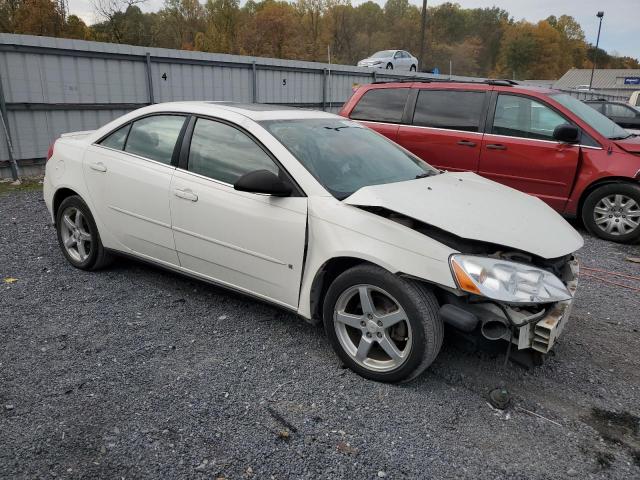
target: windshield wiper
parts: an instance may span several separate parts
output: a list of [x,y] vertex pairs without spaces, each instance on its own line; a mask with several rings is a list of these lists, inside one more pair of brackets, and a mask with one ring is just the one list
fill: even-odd
[[429,171],[431,172],[427,172],[420,174],[416,175],[415,179],[418,179],[425,178],[437,175],[440,172],[434,171]]
[[621,140],[626,139],[634,135],[630,134],[626,136],[611,137],[607,137],[611,140]]

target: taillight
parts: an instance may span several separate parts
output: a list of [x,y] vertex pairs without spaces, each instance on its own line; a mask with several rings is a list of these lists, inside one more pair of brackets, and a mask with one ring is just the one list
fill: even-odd
[[48,161],[52,156],[54,152],[55,141],[49,146],[46,159]]

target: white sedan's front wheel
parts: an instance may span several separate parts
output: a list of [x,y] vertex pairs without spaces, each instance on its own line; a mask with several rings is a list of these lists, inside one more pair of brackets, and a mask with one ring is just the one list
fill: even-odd
[[431,291],[421,284],[401,278],[373,265],[359,265],[341,274],[330,286],[325,297],[323,314],[326,332],[335,351],[347,366],[365,378],[385,382],[407,381],[416,377],[433,362],[441,347],[444,328],[438,314],[438,305]]

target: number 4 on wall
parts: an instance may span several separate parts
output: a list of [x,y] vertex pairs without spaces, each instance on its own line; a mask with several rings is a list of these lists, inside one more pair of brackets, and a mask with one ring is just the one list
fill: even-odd
[[166,81],[168,77],[166,71],[161,77],[162,79]]

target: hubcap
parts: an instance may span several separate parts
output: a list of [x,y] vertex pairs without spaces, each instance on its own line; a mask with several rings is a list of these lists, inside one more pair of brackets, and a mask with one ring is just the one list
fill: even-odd
[[62,240],[66,251],[72,259],[78,262],[83,262],[90,256],[92,249],[92,241],[88,226],[86,219],[80,210],[74,207],[68,207],[63,213],[60,227]]
[[368,369],[379,372],[389,371],[397,368],[405,362],[408,357],[412,342],[411,328],[404,310],[398,302],[386,291],[373,285],[362,284],[353,286],[343,292],[338,299],[334,311],[334,328],[341,346],[355,362]]
[[598,202],[594,209],[594,220],[596,224],[600,229],[609,234],[615,236],[626,235],[635,231],[640,224],[640,207],[635,200],[625,195],[619,194],[605,196]]

